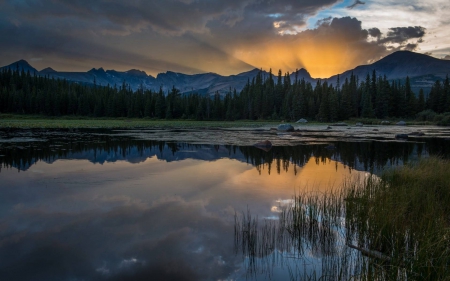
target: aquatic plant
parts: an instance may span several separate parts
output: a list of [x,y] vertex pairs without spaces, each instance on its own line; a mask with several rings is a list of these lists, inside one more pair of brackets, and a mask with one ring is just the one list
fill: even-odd
[[[429,157],[418,162],[384,172],[381,178],[372,175],[361,181],[355,180],[348,182],[340,189],[323,194],[315,193],[306,193],[295,195],[291,205],[283,209],[278,220],[258,226],[258,219],[251,216],[249,211],[244,215],[236,215],[235,238],[239,243],[235,244],[249,260],[261,259],[266,250],[277,251],[279,258],[294,258],[296,262],[311,258],[311,253],[321,257],[321,267],[289,269],[292,279],[323,280],[431,280],[447,280],[450,269],[450,175],[450,161]],[[253,273],[257,269],[258,263],[253,261],[248,270]]]

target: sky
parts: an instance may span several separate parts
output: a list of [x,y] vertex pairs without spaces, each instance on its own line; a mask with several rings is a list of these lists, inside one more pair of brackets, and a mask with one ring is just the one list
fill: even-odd
[[421,1],[417,0],[206,0],[17,0],[0,0],[0,65],[7,65],[23,58],[39,70],[50,67],[58,71],[87,71],[92,68],[114,69],[120,71],[138,69],[154,76],[161,72],[172,71],[190,74],[212,72],[224,75],[238,74],[256,68],[274,71],[291,72],[301,68],[307,69],[314,78],[326,78],[364,64],[371,63],[397,50],[408,50],[426,54],[439,58],[450,58],[450,0]]

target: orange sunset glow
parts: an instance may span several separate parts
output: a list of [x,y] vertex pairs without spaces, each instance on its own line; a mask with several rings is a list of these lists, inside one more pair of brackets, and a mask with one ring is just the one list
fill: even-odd
[[272,72],[275,73],[280,69],[284,73],[289,71],[291,73],[301,68],[305,68],[310,73],[313,78],[327,78],[331,76],[345,71],[353,67],[357,64],[358,58],[355,54],[347,51],[345,44],[322,45],[318,45],[312,42],[307,42],[296,46],[295,44],[285,45],[278,45],[277,43],[258,46],[257,50],[247,51],[236,51],[235,56],[241,60],[249,64],[254,65],[265,70],[272,68]]

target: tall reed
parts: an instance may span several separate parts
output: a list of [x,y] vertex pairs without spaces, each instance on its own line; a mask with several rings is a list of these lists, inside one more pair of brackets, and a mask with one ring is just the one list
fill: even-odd
[[294,196],[291,205],[283,209],[277,221],[266,221],[258,227],[258,219],[251,216],[249,211],[245,214],[236,217],[235,235],[237,243],[243,254],[254,261],[252,270],[263,264],[263,257],[273,256],[275,250],[282,257],[290,257],[298,260],[305,259],[312,253],[322,257],[320,269],[299,267],[288,269],[294,280],[300,275],[303,279],[314,280],[348,280],[352,278],[359,280],[450,280],[450,161],[435,158],[428,158],[412,164],[386,171],[380,178],[373,175],[362,181],[355,180],[348,182],[340,189],[323,194],[315,193],[305,193]]

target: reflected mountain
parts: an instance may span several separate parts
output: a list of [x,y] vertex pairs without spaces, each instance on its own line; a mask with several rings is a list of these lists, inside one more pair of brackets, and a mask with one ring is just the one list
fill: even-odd
[[207,161],[214,161],[225,158],[236,160],[253,165],[260,171],[267,170],[269,174],[274,170],[279,174],[282,170],[287,172],[290,167],[301,167],[306,164],[311,157],[315,157],[320,162],[334,160],[359,171],[371,171],[376,173],[385,167],[395,166],[422,156],[437,155],[448,157],[450,153],[446,140],[430,138],[421,143],[368,141],[364,142],[335,142],[331,145],[325,143],[280,147],[276,146],[269,151],[264,151],[252,146],[212,145],[203,145],[143,140],[137,140],[130,137],[87,133],[77,133],[75,138],[63,133],[56,134],[45,134],[45,138],[34,135],[27,138],[4,138],[0,146],[0,168],[15,168],[21,171],[26,171],[39,160],[50,164],[58,160],[87,160],[95,164],[102,164],[109,162],[126,161],[130,163],[141,163],[153,157],[166,162],[181,161],[188,159]]

